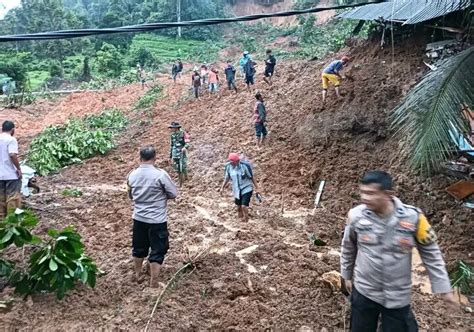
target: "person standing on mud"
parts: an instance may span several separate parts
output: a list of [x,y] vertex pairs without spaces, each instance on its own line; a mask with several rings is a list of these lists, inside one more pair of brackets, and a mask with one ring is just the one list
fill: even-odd
[[202,79],[200,75],[197,67],[194,67],[194,70],[191,79],[192,79],[191,82],[194,95],[197,100],[199,97],[200,90],[201,84],[201,79]]
[[254,109],[254,117],[255,127],[257,142],[257,148],[259,149],[263,144],[268,133],[266,126],[266,110],[263,98],[260,92],[255,94],[256,101]]
[[228,161],[225,166],[225,176],[224,181],[219,191],[220,194],[230,181],[232,184],[232,191],[238,211],[238,218],[245,222],[248,222],[249,218],[248,210],[250,205],[251,198],[254,190],[257,191],[257,185],[250,164],[242,162],[239,153],[229,153]]
[[267,56],[267,58],[265,62],[264,80],[267,84],[272,85],[272,78],[274,74],[274,70],[276,65],[276,59],[273,55],[271,50],[269,48],[266,52]]
[[208,73],[209,85],[209,93],[212,94],[218,92],[218,88],[219,78],[217,70],[212,66],[211,67]]
[[237,94],[238,91],[236,86],[235,77],[236,71],[233,65],[232,64],[231,60],[229,60],[228,59],[226,68],[224,69],[224,73],[225,73],[228,90],[234,89]]
[[144,258],[148,256],[151,277],[150,282],[150,288],[157,288],[159,278],[160,266],[163,262],[169,248],[169,235],[167,225],[168,220],[167,211],[167,200],[177,198],[177,188],[167,173],[163,170],[154,167],[156,156],[156,152],[154,146],[146,146],[140,149],[140,166],[128,175],[127,181],[129,197],[134,202],[133,219],[132,253],[134,264],[135,276],[138,283],[143,282],[143,272],[142,270]]
[[331,82],[335,87],[335,91],[338,98],[341,98],[339,89],[341,76],[340,77],[340,72],[343,68],[350,60],[350,58],[344,55],[340,60],[336,60],[332,62],[323,70],[322,77],[322,86],[323,90],[322,95],[322,106],[324,108],[327,95],[328,83]]
[[241,76],[243,78],[245,78],[245,70],[244,68],[247,62],[252,60],[250,55],[248,51],[244,51],[242,56],[240,60],[239,59],[239,64]]
[[168,127],[171,131],[170,144],[170,162],[173,166],[176,172],[178,172],[179,180],[181,186],[187,178],[187,150],[189,147],[190,140],[189,139],[189,135],[183,130],[181,130],[181,125],[177,122],[172,122],[170,126]]
[[144,89],[146,82],[146,74],[143,66],[139,64],[137,64],[137,74],[138,78],[141,83],[142,89]]
[[245,82],[247,86],[247,90],[250,91],[250,87],[251,85],[253,86],[255,82],[254,79],[254,78],[256,71],[255,67],[256,63],[252,60],[248,60],[246,64],[244,65],[245,81]]
[[397,197],[393,196],[391,176],[384,171],[370,171],[361,179],[360,190],[362,204],[350,210],[342,242],[341,261],[341,272],[346,288],[351,294],[352,313],[351,318],[351,331],[376,332],[379,316],[381,317],[383,331],[418,331],[417,322],[411,310],[411,273],[412,249],[416,247],[428,272],[433,292],[439,294],[453,308],[455,304],[449,279],[441,253],[436,241],[436,236],[426,217],[418,208],[403,204]]
[[176,82],[176,80],[179,73],[179,63],[178,61],[180,60],[178,60],[173,64],[171,74],[172,72],[172,78],[174,82],[175,84]]
[[8,212],[20,207],[21,203],[21,184],[22,174],[18,156],[18,142],[14,136],[15,126],[12,121],[4,121],[2,125],[2,132],[0,135],[0,220],[3,220],[7,216]]

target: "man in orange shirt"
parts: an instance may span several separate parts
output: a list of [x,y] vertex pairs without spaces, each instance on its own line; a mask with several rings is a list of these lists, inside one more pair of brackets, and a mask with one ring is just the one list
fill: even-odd
[[219,79],[217,70],[212,66],[211,69],[208,74],[209,76],[209,92],[212,94],[218,91],[218,85]]

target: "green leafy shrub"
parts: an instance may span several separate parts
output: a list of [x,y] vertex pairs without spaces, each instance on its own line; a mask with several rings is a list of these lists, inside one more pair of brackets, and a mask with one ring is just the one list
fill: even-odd
[[98,154],[104,154],[114,147],[113,136],[114,132],[125,127],[126,123],[125,117],[117,110],[106,111],[99,116],[90,116],[82,120],[75,119],[69,120],[66,124],[47,127],[43,132],[32,141],[28,155],[28,161],[37,171],[39,175],[46,175],[63,167],[91,157]]
[[60,62],[56,60],[52,60],[50,64],[49,71],[51,77],[63,77],[64,75],[63,69]]
[[30,257],[28,267],[28,273],[23,275],[19,273],[13,276],[13,283],[16,287],[14,292],[25,295],[44,291],[56,293],[58,299],[62,299],[65,295],[67,291],[73,289],[78,281],[91,287],[95,287],[98,268],[91,258],[84,254],[84,245],[82,244],[80,235],[69,227],[60,231],[52,230],[48,230],[48,235],[52,238],[39,249],[33,252]]
[[33,227],[37,225],[38,221],[35,215],[31,211],[18,210],[10,212],[5,219],[0,222],[0,249],[4,249],[13,244],[18,247],[21,247],[26,244],[37,242],[39,239],[32,235],[30,231]]
[[[40,239],[31,234],[30,230],[37,225],[38,221],[35,215],[29,211],[26,211],[17,209],[16,211],[11,211],[4,220],[0,220],[0,251],[11,245],[15,245],[17,247],[22,247],[26,244],[39,243]],[[0,277],[5,277],[9,278],[13,271],[15,264],[7,259],[0,258]]]
[[107,75],[111,77],[118,77],[121,72],[123,64],[123,57],[114,45],[106,43],[104,43],[100,50],[96,54],[96,60],[98,68],[99,73]]
[[249,52],[253,53],[253,52],[257,51],[258,46],[255,38],[246,34],[244,34],[240,39],[239,41],[242,45],[243,49]]
[[13,244],[18,248],[32,243],[38,247],[30,255],[28,267],[26,272],[15,268],[15,263],[0,257],[0,277],[7,277],[9,283],[15,287],[15,292],[25,295],[43,291],[56,292],[58,299],[63,298],[68,290],[74,288],[79,281],[93,288],[95,286],[98,269],[92,259],[84,254],[84,246],[81,241],[81,236],[70,227],[60,231],[48,229],[49,240],[45,242],[30,233],[31,229],[38,224],[38,218],[31,211],[18,209],[9,213],[5,219],[0,222],[0,249],[4,249]]
[[152,107],[158,99],[159,98],[162,91],[162,86],[160,85],[155,85],[155,86],[148,90],[145,94],[145,95],[138,99],[138,100],[135,106],[135,109],[148,109]]
[[472,295],[472,285],[474,281],[474,268],[468,264],[461,260],[456,262],[456,268],[451,275],[451,282],[453,288],[457,288],[460,293],[468,295]]
[[64,196],[71,197],[80,197],[84,194],[83,193],[80,189],[74,188],[66,188],[60,193]]
[[103,129],[120,130],[126,127],[128,123],[128,119],[117,109],[111,109],[103,112],[99,114],[90,115],[85,118],[85,122],[89,128],[96,129]]
[[16,83],[16,87],[20,90],[22,90],[26,84],[28,79],[27,70],[26,66],[22,63],[16,60],[10,60],[5,62],[0,61],[0,73],[5,74],[13,79]]
[[141,66],[153,66],[155,61],[155,58],[149,49],[142,46],[138,47],[130,48],[129,52],[130,60],[129,65],[135,66],[138,62]]

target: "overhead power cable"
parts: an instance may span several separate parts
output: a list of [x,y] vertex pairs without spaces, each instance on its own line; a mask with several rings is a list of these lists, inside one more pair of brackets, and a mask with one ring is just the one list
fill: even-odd
[[271,13],[267,13],[227,18],[217,18],[178,22],[149,23],[143,24],[112,28],[96,29],[87,29],[65,30],[47,32],[24,34],[0,36],[0,42],[6,42],[32,40],[41,40],[62,39],[75,38],[89,36],[106,34],[138,32],[145,32],[163,29],[181,27],[187,27],[211,25],[223,24],[228,23],[250,21],[274,17],[283,17],[314,13],[330,10],[334,10],[350,8],[381,2],[384,0],[379,0],[370,2],[348,5],[318,8],[312,8],[300,10],[295,10]]

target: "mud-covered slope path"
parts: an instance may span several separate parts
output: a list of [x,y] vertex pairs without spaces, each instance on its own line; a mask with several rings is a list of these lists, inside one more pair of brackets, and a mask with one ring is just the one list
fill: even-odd
[[[159,291],[150,291],[146,284],[138,285],[132,281],[131,242],[131,203],[124,192],[125,177],[138,163],[138,148],[146,144],[154,144],[158,150],[158,165],[173,173],[166,164],[169,151],[169,122],[178,120],[191,135],[192,145],[189,158],[190,179],[181,190],[178,198],[169,205],[170,252],[162,268],[162,279],[164,283],[182,266],[186,250],[196,253],[210,248],[210,254],[196,266],[196,270],[173,289],[158,308],[150,326],[152,330],[263,329],[293,330],[306,327],[336,329],[348,328],[348,310],[344,297],[330,288],[320,277],[325,273],[339,269],[338,247],[347,209],[357,202],[357,179],[366,169],[382,167],[389,170],[398,170],[394,154],[383,152],[397,146],[386,138],[384,110],[396,104],[404,89],[419,77],[417,48],[410,49],[395,63],[390,63],[392,56],[381,52],[375,61],[365,47],[351,51],[362,70],[354,72],[355,81],[345,83],[345,99],[337,104],[331,100],[326,110],[320,113],[319,74],[322,64],[315,62],[281,63],[272,90],[263,83],[256,84],[266,99],[269,119],[269,142],[262,150],[256,151],[252,118],[254,94],[242,91],[236,95],[225,90],[220,96],[206,97],[196,101],[189,97],[187,77],[175,86],[166,81],[163,96],[151,112],[129,115],[137,119],[120,139],[120,145],[106,156],[93,158],[80,165],[70,167],[44,180],[45,193],[31,199],[30,204],[41,208],[41,229],[74,225],[83,237],[88,252],[106,274],[100,278],[94,290],[80,287],[60,302],[51,295],[34,295],[32,303],[17,300],[10,311],[1,314],[0,328],[67,329],[99,328],[140,330],[144,328]],[[221,196],[217,192],[223,178],[223,165],[229,151],[243,152],[252,163],[264,200],[260,205],[252,201],[251,222],[243,223],[237,220],[230,191]],[[421,292],[418,287],[415,294],[415,312],[422,328],[439,329],[443,328],[468,329],[469,316],[460,314],[455,320],[442,314],[443,307],[437,298]],[[313,211],[315,189],[320,178],[328,181],[321,209]],[[60,190],[66,186],[81,188],[86,195],[78,199],[61,197]],[[308,236],[313,233],[327,241],[328,247],[315,247],[309,244]],[[418,182],[405,176],[408,193]],[[467,233],[461,240],[470,237],[468,227],[458,230]],[[459,214],[459,221],[470,217]]]

